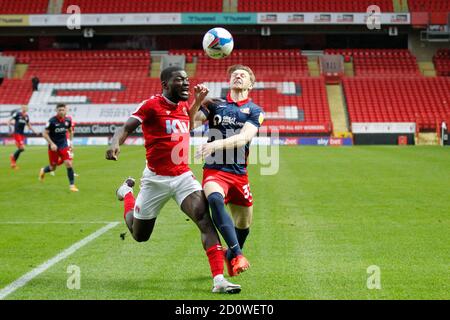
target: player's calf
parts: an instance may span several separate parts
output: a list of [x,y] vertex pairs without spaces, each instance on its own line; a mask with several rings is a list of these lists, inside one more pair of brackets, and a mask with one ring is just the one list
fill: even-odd
[[[156,218],[147,220],[135,219],[133,214],[134,214],[135,199],[133,193],[133,188],[135,184],[135,179],[129,176],[116,191],[116,195],[118,200],[124,202],[124,213],[123,217],[128,228],[134,239],[138,242],[143,242],[148,241],[151,235],[155,222]],[[124,239],[124,235],[122,233],[120,238]]]

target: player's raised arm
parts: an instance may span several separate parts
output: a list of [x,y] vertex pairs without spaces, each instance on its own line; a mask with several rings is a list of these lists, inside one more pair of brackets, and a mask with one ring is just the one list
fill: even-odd
[[115,133],[112,139],[109,147],[106,153],[106,160],[118,160],[118,156],[120,152],[120,147],[124,142],[129,135],[136,130],[136,129],[141,123],[139,120],[131,116],[124,125],[119,129]]
[[201,106],[207,104],[209,100],[204,100],[209,92],[208,88],[202,84],[199,84],[194,87],[194,93],[195,99],[189,110],[190,124],[190,129],[192,130],[202,125],[207,119],[204,113],[199,110]]

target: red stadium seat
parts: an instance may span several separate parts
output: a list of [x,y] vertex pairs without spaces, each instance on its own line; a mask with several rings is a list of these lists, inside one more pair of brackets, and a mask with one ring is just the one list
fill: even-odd
[[[308,70],[306,60],[299,50],[237,50],[233,56],[222,60],[213,60],[205,57],[202,50],[172,50],[169,54],[184,54],[197,62],[196,78],[191,78],[191,84],[207,81],[227,81],[226,67],[235,63],[241,63],[251,66],[257,77],[257,81],[269,82],[269,88],[259,88],[252,91],[252,99],[264,108],[268,116],[263,124],[265,128],[277,126],[283,133],[299,134],[302,126],[309,125],[322,127],[317,133],[330,133],[331,122],[324,80],[320,78],[308,78]],[[87,96],[87,102],[95,104],[124,103],[138,103],[161,90],[159,79],[149,78],[150,54],[145,51],[112,50],[98,51],[60,51],[5,51],[4,55],[15,56],[18,62],[29,64],[27,71],[22,80],[6,80],[0,88],[0,104],[23,104],[28,102],[32,93],[30,79],[35,75],[39,77],[42,83],[108,82],[120,82],[123,90],[58,90],[57,96]],[[287,107],[296,107],[299,113],[303,113],[301,118],[286,119],[282,110]],[[282,94],[280,90],[284,84],[300,88],[300,93]]]
[[0,0],[0,14],[43,14],[47,13],[48,5],[49,0],[21,0],[17,1],[5,0]]
[[354,72],[356,76],[408,76],[420,76],[420,71],[416,59],[409,50],[405,49],[327,49],[324,53],[335,54],[340,54],[348,57],[347,60],[353,57]]
[[223,0],[202,0],[200,5],[193,5],[192,0],[167,0],[163,1],[155,0],[130,0],[126,1],[120,0],[98,0],[94,1],[90,0],[65,0],[61,11],[65,13],[69,5],[78,5],[83,13],[137,13],[168,12],[222,12]]
[[450,78],[438,77],[434,78],[416,77],[409,77],[400,78],[396,77],[386,78],[375,78],[358,77],[354,78],[345,78],[343,82],[350,122],[413,122],[420,123],[421,129],[430,130],[436,130],[436,123],[448,118],[450,107]]
[[382,12],[393,12],[394,9],[392,0],[318,0],[312,1],[290,0],[238,0],[238,11],[241,12],[366,12],[368,7],[371,5],[378,5]]
[[408,4],[410,12],[450,12],[450,1],[446,0],[408,0]]
[[437,70],[437,75],[442,76],[450,76],[450,49],[441,49],[439,50],[438,50],[433,58],[433,63],[434,61],[436,72]]

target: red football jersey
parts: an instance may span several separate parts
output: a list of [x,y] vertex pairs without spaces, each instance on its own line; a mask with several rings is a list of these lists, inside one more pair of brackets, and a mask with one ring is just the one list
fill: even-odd
[[170,101],[162,95],[156,95],[141,103],[132,116],[141,122],[145,142],[147,165],[149,169],[159,175],[168,176],[178,176],[190,170],[188,165],[189,155],[189,140],[190,136],[189,129],[189,104],[183,100],[176,104]]

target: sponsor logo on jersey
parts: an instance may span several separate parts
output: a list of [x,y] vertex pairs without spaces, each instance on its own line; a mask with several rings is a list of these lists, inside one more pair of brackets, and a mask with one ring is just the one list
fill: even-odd
[[177,119],[173,120],[166,120],[166,133],[169,134],[176,133],[174,134],[183,133],[189,133],[189,126],[188,122],[183,122]]
[[56,128],[55,129],[55,133],[57,133],[66,132],[66,128],[64,127],[58,127]]
[[245,114],[250,114],[250,108],[247,107],[245,108],[240,109],[241,112]]
[[244,123],[237,121],[236,117],[226,116],[220,117],[220,115],[216,115],[214,118],[214,123],[217,127],[217,125],[221,125],[225,126],[228,125],[241,127],[245,124]]

